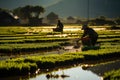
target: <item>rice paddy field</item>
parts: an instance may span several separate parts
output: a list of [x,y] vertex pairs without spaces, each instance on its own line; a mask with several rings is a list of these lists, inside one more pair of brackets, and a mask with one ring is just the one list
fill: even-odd
[[[96,61],[96,63],[100,61],[103,61],[107,59],[120,59],[120,30],[106,30],[111,26],[89,26],[95,29],[99,35],[98,42],[100,46],[98,49],[94,48],[90,49],[86,48],[85,49],[84,51],[72,52],[67,52],[60,54],[57,53],[55,54],[42,55],[42,54],[42,52],[47,51],[62,49],[64,45],[73,44],[74,39],[81,37],[81,36],[83,33],[82,29],[81,31],[81,26],[77,25],[71,25],[73,26],[66,25],[63,31],[65,31],[63,33],[55,32],[52,31],[52,29],[56,27],[52,26],[48,26],[34,27],[28,27],[16,26],[12,27],[10,26],[4,27],[0,27],[0,58],[1,56],[0,65],[0,77],[11,76],[24,75],[37,72],[36,71],[36,70],[41,69],[49,69],[67,65],[82,63],[86,62],[87,61]],[[109,71],[111,72],[106,72],[104,76],[103,74],[105,80],[107,80],[109,79],[106,78],[111,77],[109,80],[115,80],[119,77],[120,80],[120,70],[117,71],[113,70]],[[34,56],[36,55],[30,56],[28,55],[32,54],[36,54],[36,52],[39,52],[40,55]],[[24,56],[20,57],[22,56],[20,55],[26,55]],[[10,57],[13,56],[15,57]],[[6,57],[8,58],[3,58]]]

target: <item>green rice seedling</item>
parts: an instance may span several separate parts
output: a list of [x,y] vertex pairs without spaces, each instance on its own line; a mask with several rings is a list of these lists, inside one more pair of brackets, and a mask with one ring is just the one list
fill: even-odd
[[[103,60],[115,57],[119,57],[120,53],[120,43],[119,45],[120,39],[119,32],[117,31],[112,31],[104,30],[102,31],[97,31],[99,35],[99,37],[98,41],[100,44],[100,48],[96,50],[90,50],[79,52],[75,52],[71,53],[71,52],[60,54],[48,55],[32,56],[26,55],[29,57],[23,57],[1,61],[0,62],[0,76],[7,76],[8,73],[8,76],[15,75],[25,75],[29,73],[33,73],[39,68],[41,69],[56,68],[56,67],[68,65],[82,62],[87,61]],[[0,37],[2,37],[0,40],[0,52],[13,53],[19,54],[18,53],[23,51],[24,52],[31,51],[29,52],[40,50],[46,50],[51,49],[60,48],[62,44],[67,44],[70,39],[73,39],[77,37],[77,38],[81,36],[83,32],[82,31],[76,32],[73,31],[69,32],[65,31],[64,33],[70,35],[71,37],[72,38],[68,38],[69,36],[64,38],[56,37],[53,36],[61,33],[43,32],[38,32],[38,34],[30,34],[24,35],[29,29],[25,27],[15,29],[15,28],[10,29],[10,28],[6,27],[8,28],[0,28],[0,30],[2,30],[5,32],[1,33]],[[30,29],[32,30],[36,29],[34,28],[36,27],[32,28]],[[21,29],[21,31],[20,32],[17,30]],[[48,36],[49,35],[51,36]],[[11,74],[12,73],[14,74]]]
[[55,48],[59,48],[61,43],[60,42],[56,43],[58,42],[55,42],[51,43],[33,43],[19,44],[0,44],[0,52],[7,53],[8,51],[8,53],[10,52],[13,53],[11,52],[15,53],[24,52],[28,52],[36,50],[46,50]]
[[31,73],[36,71],[37,69],[37,65],[34,63],[24,63],[10,62],[0,62],[0,75],[1,77],[6,76],[20,75],[25,75],[29,73],[30,71]]
[[10,27],[0,27],[0,32],[3,32],[1,33],[0,34],[25,34],[27,32],[25,28],[21,27],[14,27],[8,26]]
[[104,76],[104,80],[119,80],[120,78],[120,69],[118,70],[113,70],[105,73]]

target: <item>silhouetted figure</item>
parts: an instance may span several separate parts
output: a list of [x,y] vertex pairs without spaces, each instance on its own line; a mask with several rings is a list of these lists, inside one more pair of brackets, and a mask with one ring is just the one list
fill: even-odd
[[90,46],[94,46],[96,43],[98,38],[98,34],[91,28],[90,29],[87,25],[83,25],[82,28],[83,31],[84,29],[84,32],[81,38],[82,44],[85,45]]
[[64,27],[60,20],[58,20],[57,27],[53,29],[53,31],[58,32],[63,32],[63,27]]

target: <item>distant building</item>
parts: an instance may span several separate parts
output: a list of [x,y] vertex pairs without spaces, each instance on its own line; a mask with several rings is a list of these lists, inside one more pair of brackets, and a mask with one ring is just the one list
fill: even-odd
[[67,19],[67,23],[75,23],[76,21],[76,19],[71,16],[70,15]]
[[52,12],[48,14],[47,17],[48,23],[52,24],[56,24],[59,18],[59,16],[53,12]]

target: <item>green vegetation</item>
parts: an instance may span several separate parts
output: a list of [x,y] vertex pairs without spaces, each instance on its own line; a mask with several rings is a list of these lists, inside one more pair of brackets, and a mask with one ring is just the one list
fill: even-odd
[[107,29],[112,30],[116,30],[120,29],[120,26],[113,25],[113,26],[107,28]]
[[[33,73],[38,69],[45,69],[54,68],[58,67],[63,66],[74,64],[86,61],[103,60],[109,59],[114,57],[119,58],[120,52],[120,35],[118,30],[101,30],[103,31],[98,31],[99,37],[98,41],[100,45],[100,47],[92,50],[89,50],[81,52],[68,53],[58,54],[33,56],[26,55],[26,57],[22,57],[4,60],[2,61],[0,61],[0,75],[1,77],[4,76],[23,75]],[[54,35],[58,35],[61,33],[45,32],[39,32],[36,34],[27,34],[26,36],[27,31],[25,27],[19,28],[22,29],[20,33],[18,33],[17,28],[16,30],[14,26],[14,34],[11,27],[10,31],[6,30],[10,27],[5,27],[4,29],[3,26],[0,30],[4,30],[3,34],[1,31],[0,36],[0,52],[2,52],[8,55],[9,53],[13,54],[13,53],[17,54],[20,52],[25,52],[29,51],[30,52],[38,50],[45,50],[49,49],[58,48],[62,47],[63,44],[71,43],[71,39],[77,38],[81,36],[82,31],[77,32],[64,32],[64,34],[69,34],[65,37],[57,36]],[[11,74],[12,73],[14,74]]]
[[[28,52],[38,50],[49,50],[55,48],[59,48],[60,46],[60,42],[55,42],[57,43],[53,42],[55,43],[32,43],[18,44],[4,44],[0,45],[0,52],[7,53],[16,53],[17,54],[21,52]],[[62,44],[62,43],[61,42],[61,44]]]
[[37,65],[34,63],[24,63],[20,62],[22,63],[12,62],[6,62],[2,61],[1,63],[0,61],[0,77],[3,77],[7,75],[10,76],[21,75],[25,75],[29,73],[27,72],[34,73],[37,69]]
[[[38,34],[34,34],[35,29],[36,30],[40,30],[39,29],[41,30],[41,28],[35,27],[30,28],[28,27],[0,27],[0,52],[3,53],[7,53],[7,55],[10,54],[14,54],[12,53],[17,54],[23,52],[29,52],[33,51],[32,52],[36,50],[38,51],[39,50],[48,50],[56,48],[59,48],[62,47],[60,46],[69,42],[67,41],[71,39],[67,38],[62,37],[64,38],[62,38],[54,36],[55,35],[60,33],[46,32],[39,32]],[[29,31],[30,30],[32,31]],[[27,33],[29,34],[26,34]]]
[[104,75],[104,80],[119,80],[120,78],[120,69],[118,70],[113,70],[109,72],[106,72]]

